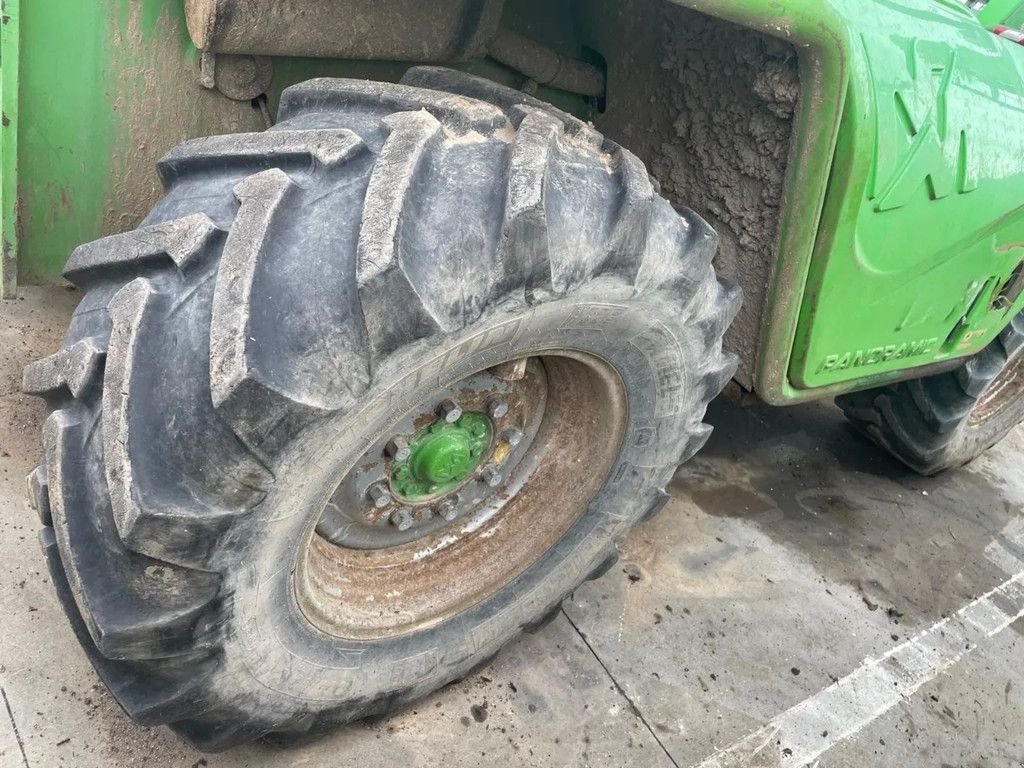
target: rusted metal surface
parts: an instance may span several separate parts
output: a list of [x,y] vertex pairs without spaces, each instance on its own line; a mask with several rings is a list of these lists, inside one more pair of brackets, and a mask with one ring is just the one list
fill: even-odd
[[969,417],[969,425],[974,426],[989,421],[1002,413],[1013,404],[1019,401],[1024,395],[1024,349],[1022,349],[1001,371],[982,394]]
[[[603,484],[618,453],[626,423],[627,399],[619,377],[607,364],[587,355],[553,352],[542,359],[548,382],[548,396],[543,419],[528,452],[489,503],[435,532],[403,545],[384,549],[360,550],[338,547],[315,534],[300,559],[296,575],[296,595],[308,619],[321,630],[338,637],[361,639],[391,636],[431,626],[480,602],[514,579],[552,547],[584,512],[589,502]],[[436,396],[425,392],[426,400],[433,402]]]
[[594,66],[562,55],[551,49],[527,38],[506,30],[500,30],[488,46],[488,52],[491,57],[526,75],[537,83],[590,97],[602,97],[605,92],[605,78],[602,72]]

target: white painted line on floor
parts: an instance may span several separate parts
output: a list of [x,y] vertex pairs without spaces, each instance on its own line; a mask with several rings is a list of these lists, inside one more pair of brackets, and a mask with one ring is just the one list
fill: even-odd
[[1019,517],[1010,522],[992,542],[986,547],[985,552],[987,559],[1008,573],[1015,573],[1024,570],[1024,531],[1024,518]]
[[1019,571],[1004,583],[965,606],[955,614],[893,649],[878,659],[869,659],[851,674],[781,714],[758,730],[700,763],[698,768],[799,768],[810,764],[840,742],[854,735],[931,680],[954,665],[982,641],[999,633],[1024,615],[1024,572]]

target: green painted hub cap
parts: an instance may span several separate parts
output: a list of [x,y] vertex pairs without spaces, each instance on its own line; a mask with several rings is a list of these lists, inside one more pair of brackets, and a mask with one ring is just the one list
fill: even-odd
[[476,412],[466,412],[454,423],[438,420],[418,432],[410,442],[410,456],[406,461],[396,462],[391,475],[392,487],[395,494],[409,501],[417,501],[442,494],[458,486],[476,469],[490,444],[493,430],[487,415]]

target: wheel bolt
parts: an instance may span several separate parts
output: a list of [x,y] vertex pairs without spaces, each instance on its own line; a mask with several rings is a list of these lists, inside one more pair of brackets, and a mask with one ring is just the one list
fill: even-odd
[[412,509],[408,507],[402,507],[392,512],[390,519],[391,524],[398,528],[399,531],[405,531],[412,527],[415,521]]
[[509,407],[505,401],[499,398],[490,398],[487,403],[487,411],[489,416],[494,420],[500,419],[508,413]]
[[511,447],[516,447],[522,441],[523,435],[522,431],[515,427],[507,429],[503,432],[502,437]]
[[481,477],[488,487],[494,488],[500,485],[503,481],[503,477],[496,467],[489,465],[482,470]]
[[438,506],[438,513],[446,522],[450,522],[458,516],[458,511],[457,507],[458,503],[458,497],[444,499]]
[[403,437],[399,436],[389,440],[385,447],[385,451],[388,456],[394,460],[400,462],[406,461],[411,456],[411,450],[407,440]]
[[451,423],[457,422],[462,417],[462,409],[451,399],[446,399],[439,405],[439,412],[446,422]]
[[368,495],[377,509],[388,506],[392,502],[392,497],[389,489],[386,483],[382,482],[376,482],[369,487],[368,491]]

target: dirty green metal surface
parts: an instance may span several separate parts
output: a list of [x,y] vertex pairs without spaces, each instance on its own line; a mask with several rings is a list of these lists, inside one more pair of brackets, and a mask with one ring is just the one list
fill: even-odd
[[238,105],[203,91],[196,80],[197,56],[187,37],[181,0],[97,0],[91,3],[69,3],[64,0],[35,0],[21,5],[21,77],[18,89],[22,119],[19,132],[17,187],[19,204],[19,279],[25,282],[54,282],[73,245],[136,225],[160,192],[152,165],[161,154],[184,138],[225,131],[258,130],[263,123],[248,104]]
[[[792,386],[811,389],[972,353],[989,344],[1024,302],[1000,300],[998,295],[1024,257],[1024,48],[991,34],[962,4],[929,0],[904,0],[900,3],[875,2],[872,14],[859,19],[851,48],[850,85],[820,231],[808,277],[789,372]],[[860,0],[843,0],[848,18],[866,7]]]
[[15,255],[17,251],[17,192],[16,188],[18,176],[18,98],[20,23],[20,0],[4,0],[0,14],[0,106],[2,110],[2,123],[0,127],[0,250],[0,298],[13,294],[16,289]]
[[785,404],[883,383],[907,376],[907,368],[939,364],[984,348],[1024,305],[1024,297],[1010,304],[995,297],[1024,255],[1024,47],[997,38],[958,0],[728,0],[683,0],[686,4],[791,41],[800,52],[803,93],[781,234],[780,260],[775,269],[754,387],[770,403]]

